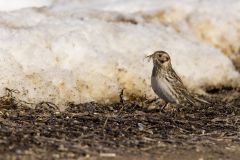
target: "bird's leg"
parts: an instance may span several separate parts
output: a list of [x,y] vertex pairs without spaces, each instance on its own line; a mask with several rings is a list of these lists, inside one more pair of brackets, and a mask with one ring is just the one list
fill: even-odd
[[176,105],[176,111],[177,113],[181,111],[182,107],[181,105]]
[[167,102],[161,107],[160,112],[163,112],[166,107],[167,107],[169,103]]
[[170,113],[174,118],[181,110],[181,106],[177,104],[176,105],[175,103],[174,108],[171,109]]

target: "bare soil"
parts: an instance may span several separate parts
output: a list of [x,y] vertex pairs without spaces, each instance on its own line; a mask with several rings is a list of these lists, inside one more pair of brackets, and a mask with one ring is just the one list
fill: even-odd
[[[111,159],[142,160],[146,159],[173,160],[188,160],[223,159],[240,160],[240,89],[225,88],[217,89],[208,89],[209,95],[201,98],[207,99],[211,104],[205,104],[198,106],[185,106],[178,111],[170,109],[162,111],[160,103],[141,98],[131,101],[122,101],[118,103],[110,104],[85,103],[83,104],[68,104],[66,111],[60,111],[56,105],[48,102],[44,102],[37,104],[30,104],[15,99],[11,93],[5,96],[0,98],[0,159],[65,159]],[[152,105],[159,106],[152,109]]]

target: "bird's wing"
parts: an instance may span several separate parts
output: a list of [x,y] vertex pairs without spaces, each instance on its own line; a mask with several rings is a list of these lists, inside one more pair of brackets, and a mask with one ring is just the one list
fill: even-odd
[[166,78],[169,82],[170,83],[176,88],[177,88],[183,91],[187,91],[187,89],[184,85],[182,81],[179,76],[178,76],[174,70],[170,71],[172,72],[168,72],[172,74],[168,74],[166,77]]
[[182,97],[186,99],[186,100],[192,104],[195,104],[195,102],[203,103],[208,104],[212,104],[207,101],[202,99],[195,96],[192,96],[187,89],[180,78],[173,69],[169,78],[170,81],[171,79],[174,88],[176,88],[176,92],[178,92],[178,94],[184,96]]
[[168,82],[169,80],[170,82],[177,93],[176,94],[180,96],[182,96],[180,97],[186,100],[192,104],[194,104],[195,99],[194,101],[194,99],[189,92],[185,86],[180,78],[172,68],[172,71],[169,73],[173,73],[168,75],[170,76],[167,77]]

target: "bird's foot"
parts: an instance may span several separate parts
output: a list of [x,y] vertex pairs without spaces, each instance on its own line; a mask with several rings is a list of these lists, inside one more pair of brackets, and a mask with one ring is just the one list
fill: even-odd
[[168,108],[169,103],[165,103],[160,109],[160,112],[165,113],[165,108],[167,107]]

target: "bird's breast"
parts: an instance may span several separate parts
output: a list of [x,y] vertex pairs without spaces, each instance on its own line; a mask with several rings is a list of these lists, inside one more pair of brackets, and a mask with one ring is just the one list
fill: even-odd
[[167,102],[174,103],[178,103],[178,102],[174,94],[174,90],[171,85],[164,77],[152,76],[151,79],[151,83],[153,91],[161,98]]

